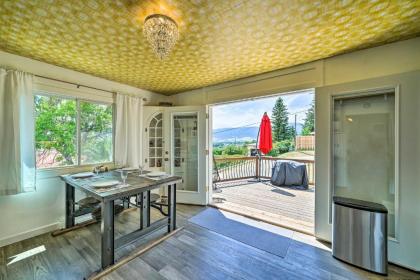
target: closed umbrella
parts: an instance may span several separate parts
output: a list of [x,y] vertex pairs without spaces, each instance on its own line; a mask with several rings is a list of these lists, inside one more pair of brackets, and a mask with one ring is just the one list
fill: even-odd
[[264,113],[264,114],[261,121],[259,132],[259,136],[258,143],[259,143],[258,148],[263,154],[265,154],[269,153],[272,149],[272,134],[271,123],[267,113]]

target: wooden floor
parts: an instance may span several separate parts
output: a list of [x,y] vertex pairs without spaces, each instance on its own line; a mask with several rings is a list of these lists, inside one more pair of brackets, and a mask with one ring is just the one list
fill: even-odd
[[[24,280],[39,279],[66,279],[83,279],[100,269],[100,224],[94,224],[56,237],[46,234],[7,246],[0,248],[0,279],[20,279]],[[138,228],[140,216],[138,211],[136,210],[122,213],[116,217],[116,228],[115,232],[116,238]],[[149,235],[143,239],[122,248],[116,251],[116,259],[119,259],[145,246],[153,240],[160,238],[165,234],[166,230],[161,230]],[[185,224],[187,219],[199,212],[203,210],[203,207],[195,206],[177,205],[177,223],[180,227]],[[14,256],[38,247],[44,246],[46,250],[42,252],[8,265],[12,261]],[[158,211],[152,208],[152,221],[163,217]]]
[[314,211],[315,205],[314,186],[310,186],[308,190],[296,188],[281,187],[273,186],[267,181],[257,183],[253,183],[246,180],[221,183],[217,183],[217,190],[213,191],[213,205],[221,209],[226,210],[245,215],[249,217],[280,226],[291,228],[300,231],[304,233],[313,234],[314,230]]
[[158,245],[103,277],[102,279],[110,280],[133,279],[154,279],[183,280],[192,279],[196,280],[205,279],[259,279],[263,280],[274,279],[419,279],[420,275],[391,265],[389,267],[389,277],[384,277],[358,269],[332,258],[329,247],[317,241],[311,236],[296,232],[292,232],[291,239],[291,244],[284,258],[268,253],[193,224],[187,224],[184,228]]
[[[412,279],[420,279],[418,274],[390,265],[389,277],[385,278],[353,267],[334,259],[326,245],[318,242],[311,236],[296,232],[291,235],[292,240],[286,256],[282,258],[249,246],[229,238],[187,222],[188,218],[203,210],[203,207],[178,205],[178,224],[186,226],[174,235],[111,273],[106,275],[103,279],[222,279]],[[7,246],[0,249],[0,279],[20,279],[24,280],[39,279],[83,279],[99,269],[99,224],[90,226],[55,237],[46,234]],[[118,227],[117,234],[136,228],[139,215],[135,210],[121,214],[117,219]],[[117,259],[143,248],[153,240],[162,236],[165,232],[157,232],[147,238],[117,251]],[[13,260],[13,256],[37,247],[44,246],[46,250],[8,265]],[[159,218],[158,214],[154,211],[153,218]]]

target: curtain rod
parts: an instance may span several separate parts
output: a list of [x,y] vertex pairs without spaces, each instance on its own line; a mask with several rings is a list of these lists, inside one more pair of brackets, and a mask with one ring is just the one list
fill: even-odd
[[[94,87],[83,85],[75,83],[62,80],[48,77],[40,75],[38,75],[34,74],[34,76],[42,78],[59,82],[61,82],[69,84],[74,85],[78,88],[83,87],[95,90],[97,90],[114,94],[118,93],[115,91],[106,90]],[[146,98],[142,98],[143,101],[147,101],[147,99]]]

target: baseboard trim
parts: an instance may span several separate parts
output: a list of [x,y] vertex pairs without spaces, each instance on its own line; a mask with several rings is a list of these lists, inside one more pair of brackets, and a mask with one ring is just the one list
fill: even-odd
[[420,274],[420,270],[417,269],[413,267],[398,263],[398,262],[393,261],[389,261],[387,262],[395,266],[405,269],[409,270],[418,274]]
[[51,224],[40,227],[23,232],[14,235],[8,236],[5,237],[0,239],[0,247],[3,247],[17,242],[37,236],[43,234],[59,229],[61,223],[57,222]]

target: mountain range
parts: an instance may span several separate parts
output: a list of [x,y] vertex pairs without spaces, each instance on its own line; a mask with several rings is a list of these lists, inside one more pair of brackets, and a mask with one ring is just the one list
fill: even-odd
[[[217,143],[224,142],[229,143],[249,141],[256,140],[258,132],[258,127],[256,126],[255,127],[251,127],[229,128],[221,128],[213,130],[213,142]],[[296,127],[298,136],[302,131],[303,124],[297,123]],[[294,123],[290,123],[289,126],[294,126]]]

